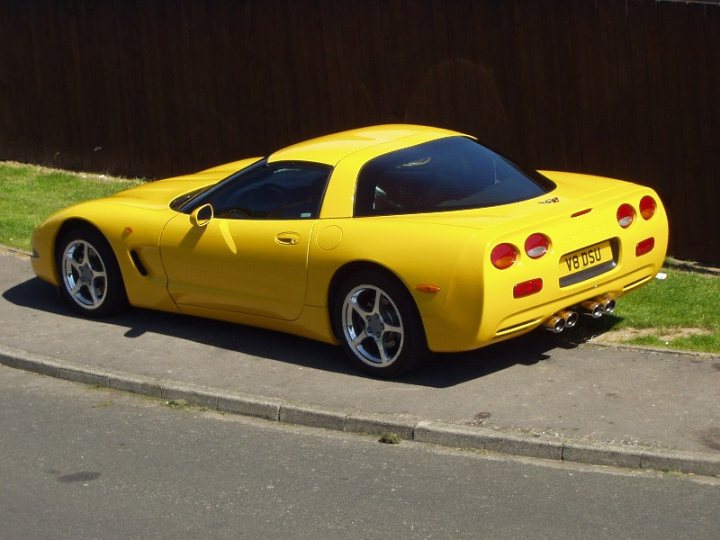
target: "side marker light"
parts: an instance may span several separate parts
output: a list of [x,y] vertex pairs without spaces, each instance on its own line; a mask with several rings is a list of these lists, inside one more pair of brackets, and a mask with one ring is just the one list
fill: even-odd
[[640,242],[636,245],[636,256],[640,256],[645,254],[653,250],[655,243],[654,237],[650,237]]
[[541,278],[537,278],[516,284],[513,289],[513,298],[520,298],[528,296],[537,293],[541,291],[543,287],[543,282]]
[[416,290],[427,293],[436,293],[440,291],[441,289],[439,286],[430,284],[420,284],[416,286]]

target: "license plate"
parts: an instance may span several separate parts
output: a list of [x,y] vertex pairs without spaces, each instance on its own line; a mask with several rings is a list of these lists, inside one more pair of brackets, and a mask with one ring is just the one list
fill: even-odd
[[612,249],[609,241],[605,241],[567,254],[562,256],[560,260],[560,277],[565,276],[601,265],[612,261],[613,257]]

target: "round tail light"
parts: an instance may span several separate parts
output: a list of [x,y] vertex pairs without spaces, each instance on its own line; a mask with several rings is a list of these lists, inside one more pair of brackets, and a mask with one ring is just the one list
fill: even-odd
[[648,220],[653,217],[657,208],[657,204],[653,197],[645,195],[641,200],[639,207],[640,213],[644,220]]
[[524,246],[526,254],[533,259],[537,259],[545,255],[548,251],[550,244],[550,240],[544,235],[540,233],[534,233],[527,238]]
[[512,266],[517,259],[519,253],[515,246],[507,243],[503,243],[496,246],[491,253],[491,261],[494,266],[499,269],[506,269]]
[[635,212],[632,206],[628,204],[622,204],[618,209],[616,214],[618,223],[622,228],[626,228],[630,226],[633,222],[635,217]]

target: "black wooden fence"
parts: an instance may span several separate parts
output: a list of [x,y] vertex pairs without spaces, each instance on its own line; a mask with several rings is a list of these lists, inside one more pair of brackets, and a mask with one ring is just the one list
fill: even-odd
[[119,0],[0,0],[0,159],[152,178],[199,169],[216,163],[263,153],[309,137],[356,126],[393,122],[425,123],[466,131],[531,167],[591,172],[654,185],[664,199],[671,216],[671,254],[681,257],[720,264],[720,6],[645,0]]

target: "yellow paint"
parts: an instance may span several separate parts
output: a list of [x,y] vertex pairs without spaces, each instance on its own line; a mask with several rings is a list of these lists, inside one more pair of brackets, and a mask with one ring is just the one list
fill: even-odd
[[324,250],[332,250],[339,246],[342,240],[342,229],[336,225],[329,225],[321,228],[317,236],[317,245]]
[[[287,220],[213,219],[201,226],[191,222],[190,216],[169,209],[171,199],[212,184],[257,161],[253,158],[227,164],[186,176],[150,183],[104,199],[86,202],[54,214],[34,231],[33,246],[40,256],[31,261],[37,276],[58,286],[54,253],[59,228],[69,219],[81,220],[99,229],[108,240],[118,260],[131,304],[165,311],[176,311],[284,331],[333,343],[328,298],[331,280],[347,264],[361,262],[376,265],[397,276],[415,300],[432,351],[458,351],[476,348],[532,330],[559,310],[607,293],[617,297],[652,278],[664,261],[668,235],[667,216],[655,191],[632,183],[570,173],[544,172],[558,187],[543,197],[499,207],[402,216],[352,218],[355,184],[359,169],[370,159],[401,148],[457,133],[418,126],[391,125],[354,130],[301,143],[272,154],[269,161],[314,161],[334,167],[318,219]],[[615,269],[571,286],[560,287],[561,257],[614,238],[620,246]],[[641,197],[651,194],[659,204],[655,216],[647,221],[638,216],[627,230],[616,224],[615,213],[619,204],[630,203],[637,211]],[[521,250],[516,264],[504,271],[490,265],[490,250],[505,241]],[[551,238],[550,252],[534,261],[522,251],[527,236],[539,232]],[[543,278],[543,291],[520,299],[512,298],[513,285],[537,277]],[[651,236],[655,237],[655,249],[640,257],[635,257],[635,244]],[[145,277],[137,271],[128,253],[135,250],[149,273]],[[417,289],[418,284],[433,285],[433,293]],[[589,212],[574,218],[570,215],[590,208]]]
[[228,220],[219,220],[219,230],[224,241],[227,247],[232,255],[237,255],[238,250],[234,239],[231,234]]

